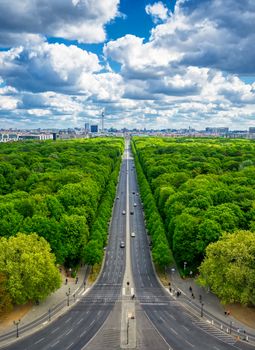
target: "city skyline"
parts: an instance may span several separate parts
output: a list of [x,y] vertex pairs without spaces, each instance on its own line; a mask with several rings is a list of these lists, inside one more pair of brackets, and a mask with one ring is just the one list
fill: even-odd
[[0,128],[55,128],[82,127],[88,119],[93,124],[101,124],[101,113],[105,110],[104,127],[151,129],[184,128],[190,126],[197,130],[212,126],[246,129],[255,125],[255,53],[253,49],[254,37],[255,3],[249,0],[244,0],[241,4],[233,0],[198,1],[194,0],[161,1],[109,0],[64,0],[22,1],[0,1]]

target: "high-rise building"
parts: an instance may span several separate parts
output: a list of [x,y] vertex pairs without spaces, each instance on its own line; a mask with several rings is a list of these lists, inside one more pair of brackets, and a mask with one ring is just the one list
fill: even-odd
[[85,126],[84,124],[85,128],[85,132],[88,133],[90,129],[90,127],[89,122],[85,122]]
[[98,125],[91,125],[90,128],[92,133],[97,133],[98,131]]
[[254,134],[255,132],[255,127],[249,127],[249,132],[250,134]]

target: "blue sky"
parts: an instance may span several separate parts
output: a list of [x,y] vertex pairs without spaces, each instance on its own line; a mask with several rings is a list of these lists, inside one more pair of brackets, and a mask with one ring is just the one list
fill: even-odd
[[35,0],[0,1],[0,128],[81,127],[85,121],[99,122],[102,109],[105,109],[106,127],[171,128],[193,127],[199,129],[209,126],[228,126],[233,129],[244,129],[255,125],[255,53],[253,49],[255,38],[255,4],[253,0],[243,0],[241,4],[235,0],[166,0],[158,1],[136,0]]

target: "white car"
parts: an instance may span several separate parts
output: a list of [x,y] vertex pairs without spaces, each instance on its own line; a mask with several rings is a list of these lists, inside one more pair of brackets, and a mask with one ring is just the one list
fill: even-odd
[[131,232],[131,237],[135,237],[135,232]]
[[138,206],[136,205],[138,204],[134,203],[134,207]]
[[126,213],[125,209],[124,211],[123,209],[122,214],[125,215]]

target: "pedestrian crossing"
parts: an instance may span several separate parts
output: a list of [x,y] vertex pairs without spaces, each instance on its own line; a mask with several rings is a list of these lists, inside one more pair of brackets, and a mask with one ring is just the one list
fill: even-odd
[[194,315],[187,313],[185,313],[187,318],[188,317],[191,321],[192,323],[201,329],[205,332],[230,345],[234,345],[236,343],[236,339],[229,334],[220,329],[216,328],[210,321],[204,318],[205,319],[200,319]]

